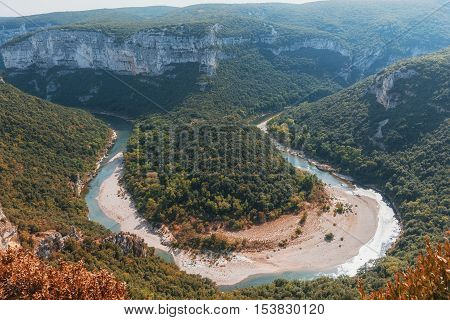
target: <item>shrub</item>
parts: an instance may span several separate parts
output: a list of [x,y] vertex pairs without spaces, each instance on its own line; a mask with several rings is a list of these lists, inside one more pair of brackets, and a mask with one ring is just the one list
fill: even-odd
[[119,281],[106,271],[102,270],[96,273],[89,272],[84,266],[82,262],[74,264],[75,263],[60,262],[58,267],[50,266],[39,259],[33,254],[24,250],[11,250],[4,252],[0,252],[0,299],[20,299],[43,300],[120,300],[126,298],[126,287],[125,283]]
[[334,239],[334,234],[332,233],[327,233],[325,236],[325,241],[330,242]]
[[400,272],[395,275],[393,281],[389,281],[385,288],[366,294],[361,283],[359,285],[359,289],[362,299],[371,300],[423,300],[438,299],[447,300],[450,298],[449,291],[449,279],[448,279],[450,267],[450,245],[447,241],[444,245],[438,245],[436,249],[432,248],[428,240],[426,240],[426,253],[418,256],[416,266],[407,269],[405,272]]

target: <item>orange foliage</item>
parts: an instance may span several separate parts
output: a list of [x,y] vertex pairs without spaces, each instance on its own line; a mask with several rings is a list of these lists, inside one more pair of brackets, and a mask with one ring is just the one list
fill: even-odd
[[370,300],[415,300],[450,299],[449,290],[450,258],[450,246],[448,242],[443,245],[438,245],[434,251],[428,240],[426,242],[426,254],[419,256],[415,266],[406,270],[406,272],[400,272],[396,274],[393,281],[389,281],[385,288],[371,293],[367,296],[361,284],[359,290],[363,299]]
[[75,263],[60,262],[58,267],[50,266],[39,259],[33,254],[24,250],[11,250],[4,252],[0,252],[0,299],[22,299],[45,300],[108,300],[125,299],[126,295],[126,288],[125,283],[117,281],[109,272],[103,270],[99,272],[95,273],[90,272],[84,267],[82,262],[74,264]]

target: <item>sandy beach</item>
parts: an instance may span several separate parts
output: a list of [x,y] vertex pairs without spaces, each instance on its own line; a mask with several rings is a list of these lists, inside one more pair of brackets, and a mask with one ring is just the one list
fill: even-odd
[[[175,255],[175,260],[181,269],[189,273],[200,274],[213,280],[220,285],[231,285],[239,282],[253,275],[271,273],[279,273],[289,271],[328,271],[345,262],[358,254],[360,248],[374,236],[377,226],[377,211],[378,206],[375,200],[364,196],[355,197],[348,193],[334,189],[330,189],[333,195],[340,200],[355,206],[354,213],[339,214],[325,213],[319,216],[315,211],[309,213],[305,225],[301,228],[304,232],[294,240],[290,239],[298,225],[302,215],[292,216],[285,216],[275,221],[233,234],[235,237],[271,241],[278,243],[284,239],[289,239],[289,243],[285,248],[275,247],[259,251],[238,252],[228,259],[222,258],[212,263],[210,259],[200,256],[193,260],[188,254],[182,252]],[[324,236],[328,233],[333,233],[335,239],[330,242],[325,241]]]
[[169,248],[163,244],[164,240],[156,230],[144,219],[138,215],[134,206],[128,194],[120,184],[120,178],[122,177],[123,165],[123,154],[119,153],[110,160],[110,162],[117,162],[117,167],[113,173],[100,187],[100,191],[97,200],[102,211],[111,219],[117,222],[120,226],[120,230],[124,232],[128,232],[136,235],[142,238],[148,245],[162,250],[169,251]]
[[[219,285],[233,285],[252,275],[270,273],[278,273],[288,271],[327,271],[340,265],[357,255],[361,247],[368,243],[374,235],[377,228],[379,206],[376,200],[364,195],[358,195],[356,191],[346,191],[335,188],[327,188],[332,198],[333,205],[328,212],[321,212],[317,209],[307,209],[308,216],[305,223],[301,228],[302,233],[294,238],[295,231],[303,214],[284,216],[277,220],[237,232],[225,232],[226,236],[263,242],[267,244],[264,250],[249,250],[245,252],[238,252],[230,256],[217,259],[211,259],[205,255],[194,256],[188,251],[173,251],[166,245],[171,235],[163,234],[155,229],[146,221],[138,215],[129,196],[120,185],[123,157],[121,153],[110,160],[117,161],[117,166],[113,174],[103,182],[100,188],[100,192],[97,200],[104,213],[119,224],[122,231],[132,233],[142,238],[150,246],[163,250],[171,252],[177,265],[187,273],[198,274],[211,279]],[[340,214],[334,214],[334,205],[339,202],[347,204],[353,209],[346,213]],[[333,241],[327,242],[324,237],[326,233],[332,233],[334,237]],[[282,247],[278,246],[284,238],[288,244]]]

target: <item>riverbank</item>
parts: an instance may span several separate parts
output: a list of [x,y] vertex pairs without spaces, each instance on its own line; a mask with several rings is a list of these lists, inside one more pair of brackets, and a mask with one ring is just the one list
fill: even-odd
[[[310,211],[300,234],[295,239],[291,239],[299,225],[302,215],[288,216],[243,231],[226,234],[237,238],[271,242],[276,245],[270,249],[256,250],[235,253],[230,257],[214,260],[204,256],[199,256],[192,258],[187,252],[179,252],[174,257],[177,264],[181,269],[189,273],[198,274],[211,279],[220,285],[232,285],[244,280],[249,277],[262,274],[277,274],[285,272],[328,272],[357,255],[361,247],[365,245],[375,234],[377,227],[378,206],[375,200],[365,196],[356,196],[351,192],[330,188],[329,191],[334,199],[330,212],[320,213],[316,210]],[[340,214],[334,214],[335,205],[339,202],[347,204],[353,208],[352,212]],[[290,239],[285,246],[281,247],[277,245],[285,239]],[[325,235],[329,233],[333,235],[333,239],[329,241],[325,240]]]
[[[261,246],[250,246],[244,251],[236,252],[226,257],[195,255],[188,251],[169,249],[169,244],[172,238],[169,231],[157,229],[138,215],[129,196],[120,183],[123,172],[123,153],[126,149],[126,143],[132,127],[127,124],[126,130],[118,130],[118,139],[101,169],[98,175],[90,185],[90,190],[86,198],[89,207],[91,219],[116,232],[123,231],[132,233],[144,239],[147,244],[158,249],[159,253],[168,251],[180,269],[192,274],[198,274],[211,279],[221,286],[247,286],[271,282],[277,277],[293,279],[311,278],[322,274],[331,275],[345,274],[354,275],[359,267],[372,259],[382,257],[398,235],[398,226],[392,210],[384,201],[381,195],[373,190],[360,188],[353,185],[331,173],[322,171],[302,157],[282,149],[283,156],[294,166],[317,175],[327,186],[327,192],[331,195],[332,203],[329,211],[306,206],[304,211],[294,215],[286,215],[277,220],[237,232],[225,232],[227,237],[259,242]],[[299,222],[306,211],[307,219],[303,225]],[[335,210],[339,202],[345,210]],[[326,241],[325,234],[330,234]]]
[[109,163],[115,166],[115,169],[110,177],[105,180],[100,186],[100,190],[97,199],[100,209],[105,213],[107,217],[113,220],[118,224],[120,231],[132,233],[144,239],[145,243],[150,246],[168,252],[170,248],[163,244],[164,240],[163,236],[143,218],[139,216],[131,200],[129,195],[121,185],[120,182],[123,172],[123,153],[121,152],[110,159]]
[[[332,205],[327,212],[312,208],[306,211],[307,217],[303,226],[299,223],[304,214],[284,216],[274,221],[239,232],[226,232],[226,236],[233,238],[264,242],[268,244],[264,249],[254,249],[235,253],[227,257],[210,257],[206,255],[194,255],[187,251],[169,249],[170,233],[162,233],[138,215],[129,196],[120,184],[123,167],[123,155],[119,153],[109,161],[117,166],[113,173],[101,185],[97,200],[101,209],[108,217],[117,223],[121,231],[133,233],[142,238],[148,245],[172,253],[175,262],[180,268],[188,273],[201,275],[214,281],[219,285],[230,285],[235,284],[253,275],[291,271],[303,271],[326,272],[344,263],[358,254],[361,247],[373,237],[377,228],[378,203],[369,197],[331,187],[327,189],[332,198]],[[342,214],[334,213],[338,202],[352,209]],[[327,233],[333,234],[333,239],[328,242],[324,238]],[[301,230],[301,234],[296,234],[296,229]],[[285,244],[281,245],[285,239]]]

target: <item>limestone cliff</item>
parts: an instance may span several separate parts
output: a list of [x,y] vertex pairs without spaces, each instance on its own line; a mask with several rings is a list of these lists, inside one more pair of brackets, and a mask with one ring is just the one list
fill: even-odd
[[17,228],[12,224],[11,223],[4,214],[1,205],[0,206],[0,250],[6,250],[10,248],[18,247],[19,246]]
[[387,109],[392,109],[399,105],[409,93],[406,91],[395,92],[395,87],[398,80],[403,79],[409,79],[418,74],[415,70],[406,68],[401,68],[386,74],[383,73],[375,77],[375,82],[370,89],[370,92],[376,95],[377,101],[381,104]]
[[[345,47],[342,43],[329,39],[321,37],[311,38],[300,40],[294,40],[290,44],[273,48],[271,50],[274,54],[278,55],[283,52],[290,51],[294,51],[298,50],[302,48],[309,48],[321,50],[328,50],[339,53],[343,56],[350,58],[352,55],[351,50]],[[275,41],[272,39],[267,39],[264,43],[272,43]]]
[[189,35],[180,36],[168,35],[151,31],[143,31],[135,33],[123,41],[119,41],[114,37],[101,32],[93,31],[65,30],[48,30],[35,33],[19,41],[4,46],[1,51],[4,63],[6,69],[26,69],[33,66],[43,69],[49,69],[57,66],[71,68],[104,69],[123,74],[141,74],[158,75],[163,73],[172,64],[195,62],[200,64],[201,68],[209,74],[213,73],[217,65],[217,61],[223,57],[221,47],[244,42],[245,39],[228,38],[224,39],[217,38],[212,27],[211,32],[203,37],[197,37]]
[[10,28],[5,28],[5,26],[4,25],[0,26],[0,45],[2,45],[12,39],[17,37],[22,36],[36,29],[36,27],[27,27],[23,22],[21,25],[16,27]]
[[[0,51],[5,69],[25,70],[32,67],[47,70],[54,67],[62,67],[68,69],[103,69],[121,74],[160,75],[171,69],[171,65],[187,63],[199,63],[201,72],[213,75],[218,65],[219,61],[230,57],[230,49],[237,45],[247,44],[266,48],[276,55],[305,48],[333,51],[349,59],[349,70],[340,72],[345,79],[351,71],[362,77],[401,58],[413,56],[429,52],[426,48],[412,47],[393,53],[386,52],[383,48],[354,49],[346,41],[322,35],[308,35],[284,36],[273,29],[271,33],[236,37],[222,37],[220,31],[222,27],[218,23],[207,27],[209,31],[202,35],[195,35],[185,31],[175,35],[164,31],[149,29],[131,34],[123,39],[96,30],[54,29],[42,30],[23,36],[24,30],[17,30],[16,34],[23,37],[13,39],[2,46]],[[0,30],[0,39],[11,39],[11,33]],[[383,66],[379,65],[384,60]]]
[[198,63],[201,71],[213,76],[219,61],[230,56],[225,49],[241,44],[266,45],[276,54],[286,51],[294,51],[300,48],[310,48],[331,50],[345,56],[350,57],[350,51],[341,44],[334,40],[321,37],[298,40],[288,45],[276,45],[283,42],[278,34],[272,34],[266,37],[262,36],[254,37],[222,37],[218,36],[221,27],[217,24],[210,27],[208,32],[202,36],[188,34],[176,35],[167,34],[162,31],[148,30],[137,32],[122,40],[98,31],[56,29],[37,32],[18,40],[8,43],[2,47],[1,52],[5,68],[22,70],[32,67],[40,69],[49,69],[53,67],[96,69],[104,69],[121,74],[135,74],[158,75],[162,74],[174,64],[190,63]]
[[110,236],[105,239],[104,238],[104,242],[110,242],[118,245],[122,250],[124,254],[131,254],[135,256],[142,257],[147,256],[148,252],[148,248],[143,239],[135,235],[128,233],[122,232],[118,233]]

